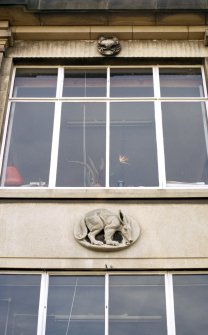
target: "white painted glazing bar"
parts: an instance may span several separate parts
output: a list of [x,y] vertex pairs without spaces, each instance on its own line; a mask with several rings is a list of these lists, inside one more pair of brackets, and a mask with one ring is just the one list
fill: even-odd
[[107,93],[106,91],[107,95],[107,98],[110,98],[110,67],[108,67],[107,70]]
[[9,98],[12,98],[13,88],[14,88],[14,84],[16,73],[16,68],[15,68],[12,75],[11,84],[9,95]]
[[159,68],[155,65],[153,68],[153,77],[154,89],[154,93],[156,100],[154,104],[155,110],[155,116],[156,134],[157,148],[158,166],[159,182],[159,186],[160,188],[164,188],[166,184],[165,162],[164,150],[163,133],[162,122],[162,118],[161,103],[157,100],[160,99],[160,87],[159,72]]
[[37,335],[45,335],[46,321],[47,312],[47,308],[48,290],[49,278],[48,274],[44,273],[46,274],[42,274],[41,279],[40,294],[39,307],[38,318]]
[[110,103],[109,100],[106,104],[106,187],[109,187],[110,183],[110,149]]
[[2,150],[2,154],[1,161],[2,167],[2,171],[1,186],[3,186],[5,181],[6,172],[6,168],[8,163],[9,151],[10,147],[11,137],[13,125],[15,109],[16,104],[14,103],[9,103],[8,117],[7,122],[6,122],[8,125],[7,132],[5,132],[5,136],[3,144],[4,150],[4,154]]
[[61,67],[59,67],[58,70],[57,84],[56,93],[56,98],[59,98],[57,99],[61,98],[63,89],[64,75],[64,69]]
[[105,276],[105,335],[108,335],[109,333],[109,276],[107,273]]
[[[110,103],[108,100],[106,103],[106,162],[105,185],[107,187],[109,187],[110,165]],[[106,95],[107,93],[107,98],[110,98],[110,67],[108,67],[107,70],[107,90]]]
[[50,166],[49,181],[49,187],[55,187],[56,185],[56,179],[58,158],[59,140],[60,133],[61,117],[61,106],[62,106],[61,102],[57,102],[55,105],[54,120],[53,134],[52,139],[51,158]]
[[163,136],[162,119],[161,102],[157,101],[154,103],[155,107],[155,118],[156,134],[157,150],[158,164],[159,184],[160,187],[163,188],[166,186],[166,177],[165,164],[164,145]]
[[159,74],[159,70],[158,66],[153,66],[153,77],[154,93],[154,97],[157,99],[159,99],[161,95],[160,92],[160,83]]
[[165,284],[166,306],[166,310],[167,316],[166,314],[167,320],[167,334],[170,335],[176,335],[175,322],[174,302],[173,287],[172,275],[168,273],[165,276]]

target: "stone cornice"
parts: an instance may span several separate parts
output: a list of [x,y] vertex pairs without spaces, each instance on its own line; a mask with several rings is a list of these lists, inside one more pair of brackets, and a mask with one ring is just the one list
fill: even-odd
[[5,52],[5,51],[9,45],[10,47],[13,43],[12,34],[11,28],[10,30],[8,21],[0,21],[0,52]]
[[[164,11],[138,10],[115,10],[111,11],[107,10],[103,11],[97,10],[86,11],[81,10],[61,11],[56,10],[52,11],[42,10],[44,11],[28,11],[25,6],[6,6],[1,5],[1,0],[0,1],[0,20],[8,20],[11,26],[83,26],[87,25],[110,26],[127,25],[152,26],[164,26],[168,25],[173,26],[190,25],[194,26],[205,25],[208,23],[208,11],[205,10],[201,11],[176,11],[178,10]],[[89,1],[83,0],[87,2]]]
[[45,10],[49,11],[56,10],[61,11],[78,10],[76,11],[87,10],[89,11],[94,10],[126,10],[150,10],[159,11],[164,10],[169,11],[174,9],[177,10],[194,10],[198,11],[203,10],[208,10],[208,0],[191,0],[187,1],[175,0],[86,0],[22,0],[0,0],[0,5],[8,5],[12,6],[17,5],[22,5],[29,10],[43,11]]
[[112,36],[114,35],[123,40],[203,40],[208,27],[207,25],[201,26],[134,26],[130,26],[32,26],[15,26],[10,29],[0,30],[1,38],[7,39],[11,39],[11,30],[13,35],[15,40],[37,41],[64,40],[97,40],[102,35]]

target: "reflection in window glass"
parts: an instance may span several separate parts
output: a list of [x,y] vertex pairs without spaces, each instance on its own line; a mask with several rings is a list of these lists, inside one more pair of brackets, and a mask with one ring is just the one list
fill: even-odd
[[151,334],[158,335],[167,335],[166,318],[165,289],[163,276],[150,276],[152,277],[144,276],[110,276],[109,281],[109,331],[109,335],[117,335],[124,334],[139,335],[137,334],[147,335]]
[[65,70],[65,74],[63,92],[63,97],[102,97],[106,96],[106,69],[95,69],[97,70],[89,69],[71,69],[69,70]]
[[199,68],[160,68],[160,74],[161,96],[164,97],[203,97],[204,95],[202,78],[201,69]]
[[40,282],[40,276],[36,275],[31,276],[29,275],[0,275],[0,334],[5,335],[14,335],[18,334],[25,335],[36,335],[37,333],[38,310],[39,306]]
[[39,98],[48,97],[56,97],[57,75],[57,69],[28,69],[22,69],[18,68],[16,71],[15,81],[14,82],[13,97],[41,97]]
[[8,132],[6,149],[4,161],[4,165],[3,178],[2,182],[4,186],[44,186],[48,184],[49,173],[52,135],[54,111],[54,103],[26,102],[18,102],[13,104],[12,102],[10,114],[10,124]]
[[46,335],[87,335],[91,334],[102,335],[104,334],[104,299],[105,295],[104,290],[105,286],[104,281],[104,277],[69,277],[56,276],[50,277],[47,314],[46,331]]
[[56,186],[75,186],[82,187],[86,186],[90,187],[105,186],[105,142],[106,120],[106,108],[105,103],[75,103],[64,103],[62,109],[62,114],[60,136],[58,162],[57,181]]
[[180,183],[191,183],[197,185],[208,184],[208,175],[207,173],[208,169],[207,126],[206,113],[205,104],[200,102],[166,102],[162,104],[163,129],[164,137],[165,158],[166,170],[166,176],[168,185],[174,184],[180,186]]
[[110,96],[113,97],[150,97],[154,96],[153,87],[153,82],[152,69],[140,68],[142,69],[111,69],[110,84]]
[[158,186],[158,170],[157,165],[155,124],[154,113],[154,104],[150,102],[123,102],[121,103],[111,103],[110,149],[110,186],[118,187],[127,186]]
[[208,311],[208,275],[188,275],[184,276],[180,275],[173,276],[174,299],[175,313],[176,331],[176,335],[194,335],[198,334],[203,335],[207,335],[208,323],[208,317],[207,319]]

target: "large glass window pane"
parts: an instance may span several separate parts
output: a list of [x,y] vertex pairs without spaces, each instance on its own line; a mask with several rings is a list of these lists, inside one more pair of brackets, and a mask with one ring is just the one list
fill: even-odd
[[70,103],[63,103],[62,112],[58,161],[57,181],[56,185],[59,186],[83,187],[85,186],[90,187],[105,186],[105,152],[106,112],[106,107],[105,103]]
[[118,187],[127,186],[131,187],[144,186],[158,186],[158,176],[157,159],[156,138],[154,112],[154,104],[151,102],[121,102],[119,103],[111,103],[110,138],[110,186]]
[[152,69],[147,68],[147,69],[143,68],[137,69],[134,68],[130,69],[119,69],[111,69],[110,82],[110,96],[113,97],[150,97],[154,96],[153,85],[153,80]]
[[63,92],[63,97],[106,97],[106,69],[70,69],[65,71],[64,83]]
[[18,102],[11,104],[10,116],[4,162],[4,167],[2,177],[2,184],[5,186],[46,186],[48,183],[50,164],[51,146],[53,126],[54,110],[54,103],[28,102]]
[[38,307],[39,309],[40,283],[40,276],[36,275],[0,275],[0,334],[5,335],[37,335]]
[[160,74],[161,96],[164,97],[203,97],[204,95],[202,78],[201,69],[199,68],[160,68]]
[[49,286],[49,291],[47,312],[46,335],[90,335],[88,334],[104,335],[104,306],[105,297],[104,288],[104,277],[86,277],[53,276],[55,277],[50,277]]
[[173,278],[174,300],[175,312],[176,335],[194,335],[198,334],[203,335],[207,335],[208,323],[208,317],[207,319],[208,311],[208,275],[174,275]]
[[40,69],[31,69],[33,68],[22,69],[18,68],[16,71],[15,81],[14,82],[13,97],[26,97],[24,98],[33,97],[41,97],[39,98],[48,97],[56,97],[57,75],[57,69],[46,69],[48,68]]
[[148,335],[152,334],[157,335],[167,335],[166,318],[165,292],[164,277],[162,276],[110,276],[109,279],[109,335],[116,335],[127,334],[136,335],[140,334],[144,335]]
[[162,111],[163,125],[164,139],[165,159],[167,184],[180,186],[180,184],[188,186],[189,184],[200,185],[208,184],[208,147],[206,109],[205,104],[200,102],[164,102],[162,105]]

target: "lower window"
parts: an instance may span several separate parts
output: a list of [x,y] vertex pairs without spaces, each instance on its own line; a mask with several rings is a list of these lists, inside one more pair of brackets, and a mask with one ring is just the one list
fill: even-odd
[[182,335],[186,334],[193,335],[197,334],[206,335],[208,326],[207,316],[208,312],[208,274],[176,274],[172,275],[168,273],[163,275],[130,274],[120,275],[115,274],[97,275],[49,275],[45,274],[39,275],[19,274],[0,274],[0,335],[87,335],[91,334],[102,335],[138,334],[147,335],[151,334],[158,335]]

